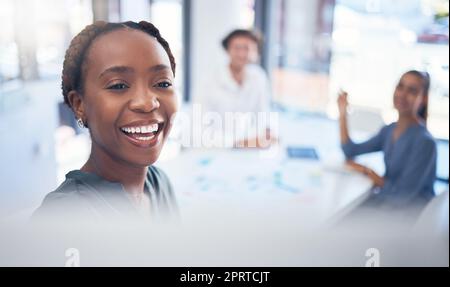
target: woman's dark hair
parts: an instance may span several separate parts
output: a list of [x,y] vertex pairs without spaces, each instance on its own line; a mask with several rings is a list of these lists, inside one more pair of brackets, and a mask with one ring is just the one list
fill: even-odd
[[258,31],[247,30],[243,29],[236,29],[229,33],[222,41],[222,47],[226,50],[228,50],[231,40],[236,37],[246,37],[254,41],[258,46],[258,50],[261,51],[263,39],[261,35]]
[[425,98],[424,103],[420,108],[418,112],[418,116],[425,122],[427,122],[428,114],[428,108],[429,96],[428,98],[431,83],[431,79],[429,74],[430,73],[416,70],[409,70],[411,71],[407,71],[404,75],[413,75],[421,79],[422,81],[422,85],[423,91]]
[[87,26],[73,38],[68,49],[67,49],[63,65],[62,78],[62,91],[65,103],[70,106],[68,99],[68,93],[73,90],[82,92],[83,88],[83,77],[86,54],[93,41],[99,36],[112,31],[116,30],[129,28],[141,31],[155,38],[162,46],[168,55],[174,76],[175,74],[176,63],[168,43],[160,34],[159,30],[151,23],[144,21],[138,23],[130,21],[121,23],[112,23],[101,21],[97,21],[92,24]]

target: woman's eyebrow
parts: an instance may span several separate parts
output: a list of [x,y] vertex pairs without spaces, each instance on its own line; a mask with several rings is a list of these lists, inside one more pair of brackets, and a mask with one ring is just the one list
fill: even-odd
[[[108,68],[102,72],[99,76],[100,79],[102,77],[109,73],[130,73],[134,72],[134,69],[130,67],[126,66],[114,66],[109,68]],[[153,73],[162,71],[166,70],[170,70],[172,69],[168,66],[163,64],[159,64],[148,68],[149,73],[150,72],[154,72]]]
[[135,70],[133,68],[125,66],[115,66],[108,68],[102,72],[99,76],[99,78],[103,77],[105,74],[112,73],[131,73]]
[[171,67],[168,66],[163,64],[160,64],[153,66],[148,69],[149,72],[158,72],[166,70],[171,70]]

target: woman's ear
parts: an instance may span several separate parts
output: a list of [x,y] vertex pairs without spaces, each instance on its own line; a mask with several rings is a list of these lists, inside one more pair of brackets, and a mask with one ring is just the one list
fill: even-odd
[[70,105],[77,119],[82,119],[84,123],[85,121],[85,117],[84,102],[80,94],[76,91],[73,90],[68,93],[67,97]]
[[428,105],[429,97],[428,95],[424,95],[422,98],[422,104],[423,106],[427,106]]

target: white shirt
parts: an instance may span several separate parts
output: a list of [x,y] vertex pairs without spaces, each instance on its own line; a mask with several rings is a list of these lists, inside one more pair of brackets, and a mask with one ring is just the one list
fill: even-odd
[[[226,138],[231,136],[227,142],[226,146],[231,146],[234,142],[245,138],[254,137],[263,130],[267,126],[257,125],[256,120],[259,112],[269,112],[269,103],[271,96],[271,88],[268,77],[263,69],[257,65],[250,64],[246,66],[243,79],[242,85],[239,85],[233,77],[230,69],[228,65],[224,66],[211,76],[207,84],[200,101],[203,112],[216,112],[222,117],[222,128],[220,130]],[[235,120],[233,128],[226,127],[226,113],[245,113],[253,119],[246,118]]]
[[243,82],[240,86],[233,77],[228,65],[224,66],[214,74],[208,83],[208,87],[203,96],[202,103],[202,108],[207,111],[214,111],[223,114],[226,112],[265,112],[269,110],[269,102],[271,95],[271,89],[268,78],[265,72],[260,66],[251,64],[246,66],[244,73]]

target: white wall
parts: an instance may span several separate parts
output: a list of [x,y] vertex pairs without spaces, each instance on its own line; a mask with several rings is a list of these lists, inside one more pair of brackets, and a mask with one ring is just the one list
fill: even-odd
[[120,1],[120,13],[121,21],[133,21],[138,22],[144,20],[148,21],[150,18],[150,8],[149,1],[147,0],[129,0],[125,1]]

